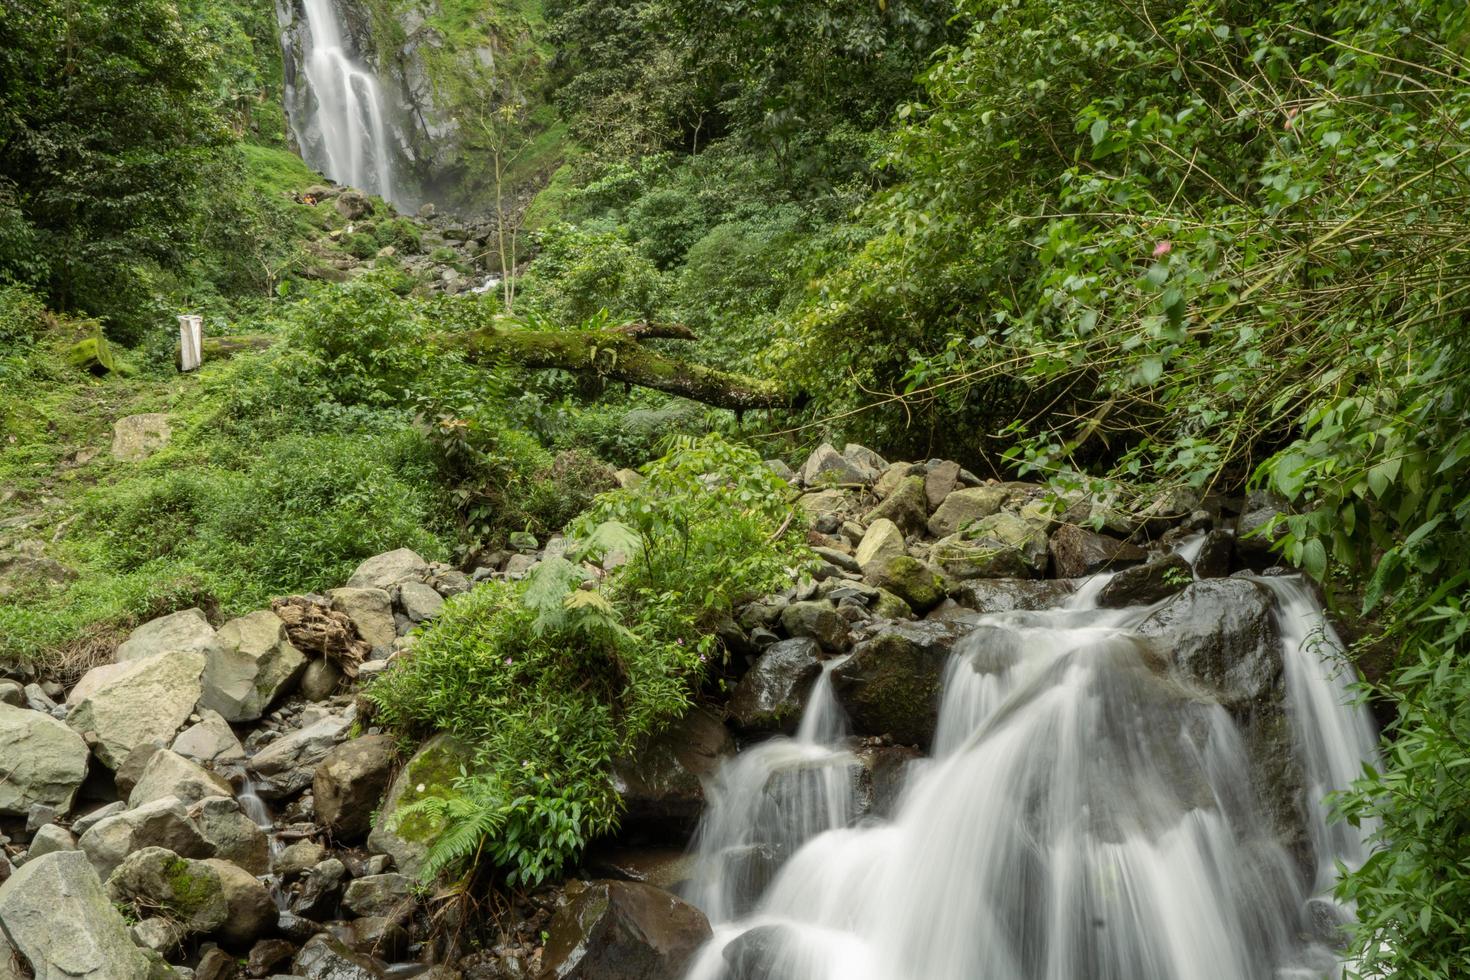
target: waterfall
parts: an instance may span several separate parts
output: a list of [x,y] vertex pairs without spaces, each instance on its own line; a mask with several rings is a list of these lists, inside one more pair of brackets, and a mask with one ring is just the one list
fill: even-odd
[[393,134],[387,121],[387,107],[377,78],[349,52],[342,23],[332,0],[303,0],[305,31],[302,72],[312,97],[308,119],[298,119],[293,112],[291,122],[305,161],[334,180],[397,203],[403,203],[402,190],[395,181],[392,151]]
[[859,818],[852,804],[853,761],[827,675],[814,687],[798,738],[763,741],[727,762],[716,781],[696,841],[699,871],[689,897],[708,913],[716,934],[690,968],[689,980],[1279,980],[1327,977],[1340,968],[1339,955],[1302,928],[1314,897],[1330,888],[1335,860],[1351,865],[1363,859],[1359,830],[1328,822],[1323,796],[1348,784],[1376,748],[1364,708],[1352,703],[1333,637],[1309,589],[1296,578],[1252,578],[1274,598],[1284,704],[1304,778],[1316,878],[1278,841],[1254,790],[1247,740],[1235,717],[1170,671],[1140,627],[1165,604],[1120,610],[1096,608],[1101,575],[1055,610],[987,615],[956,644],[947,668],[932,759],[910,768],[892,819]]

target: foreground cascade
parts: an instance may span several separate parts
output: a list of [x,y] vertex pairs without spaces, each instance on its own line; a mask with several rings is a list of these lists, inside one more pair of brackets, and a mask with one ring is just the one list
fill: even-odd
[[797,737],[765,740],[726,763],[712,792],[697,842],[699,871],[689,896],[708,913],[716,933],[690,969],[690,980],[1301,980],[1333,974],[1339,910],[1327,898],[1336,864],[1362,861],[1359,831],[1329,822],[1323,796],[1347,784],[1375,750],[1374,731],[1364,708],[1353,705],[1332,633],[1309,589],[1298,578],[1244,577],[1196,583],[1176,597],[1146,606],[1104,609],[1097,602],[1111,575],[1086,580],[1059,608],[972,616],[949,658],[931,757],[909,763],[900,793],[885,817],[858,805],[859,760],[841,722],[840,692],[830,682],[834,660],[814,686]]

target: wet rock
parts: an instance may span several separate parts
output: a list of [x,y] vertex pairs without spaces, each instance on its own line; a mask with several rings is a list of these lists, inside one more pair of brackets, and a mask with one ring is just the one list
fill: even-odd
[[90,740],[98,757],[107,767],[116,769],[134,748],[149,743],[167,744],[191,714],[201,695],[201,676],[207,658],[201,653],[170,653],[94,668],[78,684],[84,694],[71,707],[67,716],[67,725]]
[[1311,939],[1339,952],[1345,952],[1351,943],[1354,918],[1351,912],[1329,898],[1315,897],[1308,900],[1302,907],[1301,924],[1303,933]]
[[1286,531],[1284,525],[1278,525],[1272,530],[1267,531],[1277,519],[1289,512],[1289,506],[1285,499],[1273,493],[1262,491],[1253,491],[1247,496],[1244,507],[1235,524],[1235,536],[1236,548],[1242,558],[1250,567],[1261,568],[1275,562],[1273,545]]
[[405,914],[413,905],[413,880],[403,874],[385,873],[357,878],[347,884],[342,901],[343,907],[356,916],[396,917]]
[[1117,608],[1152,604],[1180,592],[1193,580],[1192,570],[1187,561],[1177,554],[1170,554],[1164,558],[1124,570],[1116,574],[1104,587],[1098,598],[1099,605],[1105,608]]
[[182,934],[209,933],[224,925],[230,915],[219,874],[202,861],[186,859],[162,847],[148,847],[128,855],[107,879],[105,890],[110,900],[131,905],[141,913],[149,914],[162,913],[179,926]]
[[1061,606],[1075,590],[1075,583],[1064,580],[1003,579],[972,580],[961,583],[955,590],[954,595],[959,604],[982,614],[1049,609]]
[[376,811],[388,786],[390,772],[394,759],[394,742],[391,736],[379,735],[359,738],[340,745],[330,751],[316,768],[312,784],[318,820],[339,839],[348,842],[360,840],[370,831],[372,813]]
[[193,762],[166,748],[153,753],[128,798],[129,808],[136,808],[152,801],[175,796],[187,805],[211,797],[233,795],[233,790],[229,783]]
[[201,801],[188,808],[188,813],[203,838],[214,850],[215,856],[233,863],[254,875],[264,875],[270,872],[269,840],[264,832],[250,817],[243,813],[238,802],[231,797],[213,797]]
[[114,660],[119,663],[167,653],[190,652],[207,654],[214,646],[216,633],[200,608],[191,608],[152,620],[136,628],[117,649]]
[[925,493],[923,476],[911,476],[906,478],[874,508],[864,517],[864,523],[870,525],[879,520],[890,520],[905,534],[919,534],[924,531],[928,517],[927,499]]
[[73,851],[52,853],[28,862],[14,872],[0,887],[0,929],[31,966],[38,980],[149,980],[149,960],[132,943],[125,921],[109,899],[96,873],[83,854]]
[[230,949],[245,950],[275,924],[277,911],[270,892],[262,882],[249,872],[228,861],[217,859],[211,859],[201,862],[218,876],[228,913],[225,922],[214,932]]
[[913,558],[903,555],[880,565],[876,563],[870,564],[865,572],[865,581],[898,597],[914,612],[922,613],[939,604],[945,596],[943,581],[932,568]]
[[257,720],[292,689],[306,665],[306,657],[290,643],[284,622],[273,611],[261,610],[227,622],[217,633],[217,648],[209,654],[204,672],[201,705],[218,713],[230,723]]
[[983,486],[952,491],[937,508],[927,522],[927,529],[932,537],[941,538],[957,533],[975,521],[998,513],[1012,491],[1002,486]]
[[230,766],[239,766],[245,762],[245,752],[234,732],[222,716],[208,709],[200,710],[201,720],[188,728],[175,737],[171,750],[186,759],[202,764]]
[[669,847],[617,845],[600,845],[595,847],[584,857],[583,866],[596,877],[644,883],[664,890],[677,892],[694,878],[697,871],[697,859],[685,849]]
[[1170,656],[1176,673],[1204,689],[1228,708],[1241,709],[1254,702],[1273,701],[1284,668],[1272,594],[1262,586],[1247,579],[1214,579],[1189,584],[1178,596],[1138,626],[1138,634],[1152,639],[1158,648]]
[[680,980],[697,950],[713,935],[702,912],[669,893],[638,882],[599,881],[568,887],[568,903],[552,918],[543,963],[542,978],[560,980]]
[[857,789],[860,813],[887,819],[893,815],[903,788],[904,778],[912,763],[923,758],[917,750],[908,746],[866,745],[856,752],[861,767]]
[[392,601],[389,592],[383,589],[355,588],[342,588],[327,591],[331,609],[344,614],[351,620],[361,637],[376,649],[389,650],[398,634],[393,617]]
[[1138,546],[1073,525],[1063,525],[1052,534],[1048,543],[1053,575],[1058,578],[1082,578],[1104,571],[1141,563],[1147,559],[1147,553]]
[[847,624],[837,614],[834,604],[826,599],[791,603],[781,614],[781,623],[791,637],[806,637],[816,640],[825,650],[840,651],[847,645]]
[[802,708],[814,682],[822,670],[819,645],[811,638],[797,638],[776,643],[768,648],[736,686],[728,705],[731,717],[740,728],[750,731],[765,731],[794,730],[799,720]]
[[100,821],[79,838],[80,848],[100,876],[107,877],[130,853],[151,847],[160,847],[184,857],[203,858],[214,856],[214,849],[189,818],[183,804],[176,798],[170,797],[155,801]]
[[0,814],[24,815],[36,804],[50,806],[65,814],[70,810],[77,791],[87,776],[90,753],[84,740],[64,723],[39,712],[0,703],[0,781]]
[[428,796],[440,796],[450,791],[462,768],[473,766],[473,752],[466,746],[449,735],[439,735],[426,742],[400,771],[392,783],[367,841],[371,853],[391,855],[396,867],[405,874],[416,877],[422,869],[428,846],[443,824],[437,819],[422,813],[401,820],[397,814],[401,808]]
[[824,443],[809,456],[798,474],[798,480],[803,486],[810,487],[837,484],[867,484],[877,477],[877,472],[855,464],[843,456],[830,444]]
[[721,952],[728,972],[722,980],[804,980],[794,974],[789,963],[783,963],[784,953],[795,941],[788,926],[776,924],[754,926],[729,941]]
[[1194,572],[1199,579],[1223,578],[1230,574],[1234,558],[1235,544],[1233,535],[1221,529],[1216,529],[1207,532],[1194,562]]
[[325,933],[314,936],[300,949],[292,963],[292,975],[309,980],[383,980],[384,974],[372,957],[353,951],[338,939]]
[[254,944],[247,957],[245,972],[248,978],[266,978],[277,972],[277,968],[284,966],[289,967],[289,963],[298,951],[298,947],[289,941],[278,939],[264,939]]
[[325,921],[336,916],[340,903],[347,872],[344,864],[338,859],[328,858],[311,867],[304,876],[301,888],[290,910],[300,916],[318,921]]
[[691,828],[701,814],[704,801],[702,780],[713,775],[723,757],[735,751],[733,740],[718,716],[707,709],[696,707],[667,729],[651,738],[632,758],[614,761],[612,777],[614,787],[622,796],[627,807],[622,826],[679,833]]
[[897,743],[927,745],[931,740],[938,720],[939,696],[945,667],[954,643],[962,631],[948,623],[894,623],[879,634],[856,645],[852,655],[832,672],[833,691],[859,733],[875,735],[890,734]]

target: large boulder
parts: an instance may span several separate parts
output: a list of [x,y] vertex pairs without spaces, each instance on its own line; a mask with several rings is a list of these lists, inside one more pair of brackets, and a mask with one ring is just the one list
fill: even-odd
[[216,632],[199,608],[191,608],[152,620],[134,629],[127,639],[117,648],[114,659],[118,663],[167,653],[191,652],[207,654],[214,647]]
[[79,787],[86,778],[90,753],[84,740],[65,724],[37,711],[0,704],[0,814],[26,815],[34,805],[48,806],[63,814],[69,811]]
[[866,582],[896,596],[915,612],[922,613],[938,605],[946,597],[943,579],[929,566],[907,555],[903,555],[883,563],[872,562],[867,567],[864,574]]
[[1075,583],[1065,580],[1048,580],[995,578],[965,581],[955,588],[954,597],[958,604],[982,614],[1022,611],[1033,611],[1060,607],[1075,592]]
[[1105,608],[1119,608],[1138,605],[1149,605],[1180,592],[1193,580],[1193,572],[1188,562],[1176,553],[1151,562],[1124,569],[1107,582],[1098,596],[1098,604]]
[[876,563],[881,564],[906,554],[905,539],[903,533],[893,521],[881,518],[870,523],[857,547],[855,560],[859,568],[865,569],[868,565]]
[[1173,600],[1150,615],[1136,630],[1169,657],[1176,675],[1205,690],[1228,709],[1236,711],[1275,700],[1284,668],[1280,636],[1274,614],[1274,598],[1267,588],[1246,578],[1204,580],[1187,585]]
[[343,906],[356,917],[398,917],[413,906],[414,881],[404,874],[386,873],[357,878],[347,884],[343,897]]
[[163,413],[146,413],[121,418],[115,421],[111,452],[112,456],[121,461],[136,461],[144,459],[168,444],[172,435],[169,417]]
[[932,537],[941,538],[957,533],[973,522],[998,513],[1012,491],[1002,486],[983,486],[952,491],[939,505],[926,524]]
[[264,875],[270,872],[270,842],[264,830],[242,810],[237,800],[230,797],[213,797],[202,800],[188,808],[188,815],[217,858],[232,862],[253,875]]
[[352,950],[337,938],[326,933],[319,933],[311,938],[300,950],[293,961],[291,975],[306,980],[383,980],[384,973],[372,957]]
[[227,781],[173,751],[161,749],[151,755],[148,762],[128,798],[129,808],[135,808],[156,800],[174,796],[186,805],[211,797],[232,795],[233,789]]
[[692,827],[702,812],[704,802],[703,781],[713,776],[723,758],[734,752],[733,740],[719,717],[706,708],[694,708],[668,728],[649,739],[632,757],[614,761],[612,775],[613,785],[623,798],[626,808],[623,826],[680,834]]
[[838,484],[868,484],[878,477],[877,472],[847,458],[828,443],[823,443],[807,459],[798,474],[798,481],[805,487]]
[[542,980],[680,980],[698,949],[713,936],[708,922],[702,912],[670,893],[643,883],[616,881],[597,881],[568,887],[568,902],[552,919],[543,959]]
[[0,885],[0,927],[31,967],[37,980],[149,980],[150,960],[131,942],[125,920],[109,899],[95,870],[80,851],[61,851],[27,862]]
[[294,795],[313,783],[316,767],[345,736],[352,722],[346,715],[331,715],[272,742],[250,759],[248,767],[261,777],[257,784],[257,792],[263,799],[278,799]]
[[367,840],[368,848],[372,853],[389,855],[400,872],[415,877],[422,871],[429,846],[442,827],[441,819],[420,813],[404,818],[399,811],[411,804],[428,797],[448,795],[463,769],[473,765],[473,754],[470,748],[448,734],[441,734],[427,741],[401,769],[392,783]]
[[204,708],[200,712],[201,720],[179,734],[175,739],[171,747],[174,752],[197,763],[221,766],[240,766],[247,760],[244,750],[234,731],[220,714]]
[[794,730],[812,685],[822,670],[819,645],[811,638],[797,638],[775,643],[767,648],[735,688],[727,707],[735,724],[747,731]]
[[313,781],[313,792],[318,822],[332,831],[338,839],[350,842],[360,840],[371,829],[371,814],[377,810],[387,788],[394,759],[394,741],[390,735],[364,736],[342,744],[331,750],[317,767]]
[[998,577],[1041,577],[1046,570],[1048,541],[1045,526],[1040,520],[1022,517],[1007,511],[980,518],[960,532],[936,544],[933,557],[948,573],[957,578]]
[[[86,693],[68,710],[67,725],[92,741],[97,757],[110,768],[116,769],[134,748],[147,743],[167,744],[193,711],[201,693],[201,674],[205,668],[205,655],[195,652],[167,653],[93,669],[77,684]],[[100,675],[94,683],[88,681],[96,675]]]
[[392,598],[389,592],[383,589],[350,587],[329,590],[330,608],[347,616],[356,628],[360,636],[375,649],[385,651],[391,647],[398,634],[393,614]]
[[1082,578],[1101,572],[1138,564],[1148,559],[1146,551],[1136,545],[1074,525],[1063,525],[1052,534],[1048,544],[1053,574],[1059,578]]
[[346,583],[349,588],[361,588],[387,590],[396,585],[410,581],[424,581],[430,570],[428,563],[414,551],[404,548],[374,556],[361,563]]
[[227,622],[217,633],[217,647],[209,653],[203,677],[202,705],[216,712],[230,723],[258,720],[277,700],[287,694],[306,666],[306,657],[290,643],[284,622],[272,611],[260,610]]
[[162,847],[183,857],[204,858],[214,856],[215,849],[189,817],[182,803],[176,797],[158,800],[100,821],[82,834],[78,844],[99,875],[105,878],[131,853],[150,847]]
[[835,605],[830,600],[817,599],[790,603],[781,613],[781,625],[791,637],[806,637],[816,640],[825,650],[838,651],[846,647],[848,630],[846,621],[837,613]]
[[243,951],[275,925],[277,911],[269,889],[256,876],[228,861],[217,859],[209,859],[200,863],[215,872],[220,882],[222,895],[227,909],[226,919],[214,932],[225,945]]
[[924,531],[928,517],[927,501],[924,478],[919,476],[911,476],[906,478],[883,500],[866,515],[863,522],[870,524],[880,520],[890,520],[906,534],[919,534]]
[[937,725],[942,679],[954,643],[963,631],[953,624],[938,622],[894,623],[877,635],[856,645],[851,656],[833,671],[832,680],[835,694],[859,734],[891,735],[897,743],[928,746]]
[[163,914],[177,926],[181,934],[210,933],[224,925],[231,914],[218,872],[204,862],[184,858],[162,847],[149,847],[128,855],[106,880],[106,893],[112,901],[130,905],[141,915]]

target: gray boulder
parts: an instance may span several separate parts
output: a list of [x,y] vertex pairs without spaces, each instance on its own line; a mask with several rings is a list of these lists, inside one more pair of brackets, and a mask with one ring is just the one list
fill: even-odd
[[781,624],[791,637],[806,637],[815,640],[825,649],[832,651],[841,651],[847,644],[847,624],[837,612],[833,603],[827,600],[820,599],[792,603],[781,612]]
[[332,609],[345,615],[351,620],[361,637],[376,649],[389,650],[398,634],[393,616],[392,600],[389,592],[383,589],[350,587],[330,590],[327,594]]
[[106,893],[112,901],[130,905],[142,915],[162,913],[179,926],[182,934],[211,933],[225,924],[230,913],[218,872],[204,862],[184,858],[162,847],[149,847],[128,855],[106,880]]
[[1118,572],[1104,587],[1098,598],[1098,604],[1105,608],[1119,608],[1138,605],[1148,605],[1180,592],[1193,581],[1193,572],[1188,562],[1176,553],[1163,558]]
[[183,857],[202,858],[214,856],[214,848],[190,819],[181,802],[176,798],[165,798],[99,821],[80,837],[79,846],[99,876],[107,877],[131,853],[149,847],[162,847]]
[[306,658],[289,640],[284,622],[273,611],[261,610],[227,622],[217,633],[217,647],[209,653],[203,676],[201,705],[216,712],[229,722],[258,720],[279,699],[288,693],[306,666]]
[[463,769],[473,765],[473,753],[467,746],[450,736],[441,734],[427,741],[401,769],[392,783],[367,840],[369,852],[389,855],[400,872],[416,877],[422,870],[428,847],[443,825],[438,819],[422,814],[400,819],[399,810],[425,797],[447,795]]
[[256,789],[263,798],[281,798],[292,795],[311,785],[316,767],[344,737],[351,723],[346,716],[332,715],[270,743],[250,760],[248,767],[263,778]]
[[92,736],[95,753],[104,764],[115,770],[135,747],[148,743],[167,744],[192,712],[201,695],[201,674],[205,667],[206,656],[198,652],[168,653],[95,668],[78,683],[84,694],[70,708],[66,722],[76,732]]
[[975,521],[998,513],[1010,494],[1010,490],[1002,486],[985,486],[952,491],[940,504],[927,522],[927,529],[933,537],[942,538],[956,533]]
[[144,459],[168,444],[171,440],[172,432],[168,415],[163,413],[146,413],[121,418],[115,421],[111,453],[117,460],[130,462]]
[[440,593],[430,585],[416,582],[405,582],[399,588],[399,601],[404,613],[415,623],[423,622],[436,618],[443,609],[444,600]]
[[906,554],[904,534],[893,521],[881,518],[870,523],[857,547],[855,560],[860,569],[866,569],[870,564],[883,563]]
[[352,950],[337,938],[325,933],[319,933],[311,938],[296,955],[292,965],[292,975],[307,980],[383,980],[384,974],[372,957]]
[[732,720],[742,729],[753,731],[793,730],[799,720],[802,708],[814,682],[822,670],[819,645],[811,638],[798,638],[779,642],[769,646],[735,688],[728,705]]
[[151,756],[128,798],[129,808],[136,808],[153,801],[170,797],[176,798],[186,805],[211,797],[233,795],[233,789],[227,781],[178,754],[166,749],[160,749]]
[[859,466],[842,455],[830,443],[823,443],[807,458],[798,475],[798,480],[804,486],[810,487],[835,484],[868,484],[877,477],[878,473],[866,467]]
[[1138,546],[1073,525],[1063,525],[1052,534],[1048,544],[1053,574],[1059,578],[1081,578],[1105,571],[1143,563],[1147,558],[1147,553]]
[[377,810],[387,788],[395,754],[393,738],[385,734],[358,738],[337,746],[326,755],[316,769],[313,781],[313,792],[318,822],[332,831],[339,840],[351,842],[362,839],[371,828],[371,814]]
[[125,921],[109,899],[95,871],[84,855],[74,850],[47,854],[20,867],[0,887],[0,927],[31,967],[37,980],[149,980],[150,961],[131,941]]
[[245,753],[237,736],[222,716],[208,709],[200,711],[201,721],[184,730],[175,739],[171,747],[172,751],[185,758],[201,764],[237,766],[245,762]]
[[25,859],[30,862],[46,854],[60,851],[72,851],[78,849],[76,839],[72,833],[59,825],[53,823],[44,825],[35,832]]
[[188,808],[188,815],[217,857],[231,862],[257,876],[270,873],[269,840],[262,828],[243,812],[237,800],[230,797],[212,797],[200,801]]
[[347,884],[343,898],[343,906],[355,916],[396,917],[402,915],[412,904],[414,881],[403,874],[387,873],[354,879]]
[[83,739],[65,724],[45,714],[0,703],[0,814],[25,815],[36,803],[52,807],[63,814],[69,811],[79,787],[86,778],[90,753]]
[[430,571],[428,563],[412,550],[404,548],[372,557],[361,563],[347,582],[347,587],[385,590],[408,581],[423,581]]
[[243,951],[275,925],[277,910],[269,890],[259,879],[249,872],[228,861],[217,859],[207,859],[200,864],[214,871],[219,880],[227,912],[226,920],[215,930],[215,934],[226,946]]
[[668,892],[640,882],[597,881],[568,885],[568,902],[552,919],[543,959],[542,978],[560,980],[681,980],[698,949],[713,936],[708,921],[698,909]]
[[880,520],[891,520],[903,533],[912,535],[920,534],[925,530],[928,514],[924,477],[910,476],[901,481],[896,488],[865,516],[864,522],[870,525]]
[[215,631],[199,608],[191,608],[152,620],[134,629],[126,641],[118,646],[114,659],[118,663],[166,653],[190,652],[207,654],[215,646]]
[[965,581],[954,590],[955,599],[960,605],[981,614],[1017,611],[1033,611],[1060,607],[1075,590],[1075,583],[1065,580],[1010,579],[996,578]]

